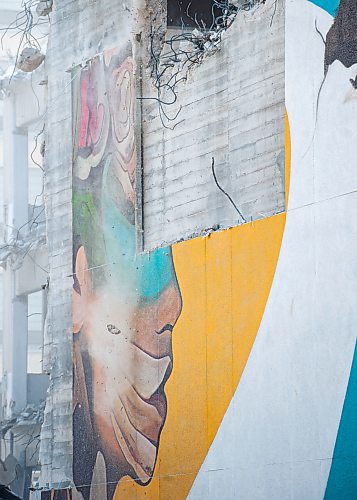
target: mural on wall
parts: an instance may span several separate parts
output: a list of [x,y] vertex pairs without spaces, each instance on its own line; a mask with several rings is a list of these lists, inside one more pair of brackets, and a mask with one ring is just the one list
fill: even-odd
[[[117,496],[122,498],[143,492],[153,497],[164,496],[174,487],[179,498],[187,495],[206,454],[237,385],[254,340],[270,289],[284,226],[284,214],[241,227],[217,233],[144,254],[137,254],[135,244],[135,184],[134,89],[131,53],[129,46],[124,50],[107,52],[90,61],[73,82],[74,149],[73,154],[73,252],[74,274],[73,302],[74,362],[74,481],[82,497],[112,498],[118,482]],[[247,267],[241,263],[242,254],[252,264]],[[180,287],[177,281],[176,272],[180,275]],[[181,316],[182,302],[186,303]]]
[[134,133],[135,92],[130,47],[120,52],[109,52],[92,60],[82,69],[73,90],[74,141],[73,188],[74,289],[73,294],[74,369],[74,481],[86,499],[93,474],[98,475],[113,488],[123,475],[134,478],[141,484],[145,484],[152,478],[161,431],[165,421],[167,408],[164,388],[172,369],[172,339],[173,329],[181,310],[181,298],[173,266],[170,248],[160,249],[150,254],[136,254],[135,238],[135,175],[136,157]]
[[[279,257],[286,219],[286,213],[181,243],[146,254],[137,254],[135,238],[135,169],[136,159],[134,125],[135,95],[131,49],[129,45],[122,50],[106,52],[90,61],[73,82],[74,145],[73,184],[74,287],[73,294],[74,346],[74,479],[78,492],[72,492],[73,498],[142,498],[186,498],[216,435],[239,382],[256,337],[269,295]],[[342,0],[339,10],[335,1],[316,0],[315,3],[337,18],[327,33],[324,60],[318,61],[322,68],[321,81],[336,60],[349,67],[357,62],[354,39],[356,16],[354,2]],[[346,471],[350,474],[349,487],[353,484],[355,459],[354,440],[346,439],[353,434],[355,371],[352,370],[335,449],[339,459],[332,464],[325,498],[334,498],[344,482],[340,479]],[[286,194],[288,198],[290,155],[289,124],[286,119]],[[355,90],[355,79],[351,77],[348,82],[351,92]],[[317,143],[321,135],[319,129],[313,139]]]

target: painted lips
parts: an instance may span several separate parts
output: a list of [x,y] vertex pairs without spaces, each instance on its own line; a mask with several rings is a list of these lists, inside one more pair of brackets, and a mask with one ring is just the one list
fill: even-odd
[[[162,382],[160,384],[157,390],[149,398],[144,401],[149,404],[154,406],[157,410],[162,419],[162,427],[166,417],[167,409],[167,399],[164,390],[165,385],[172,372],[172,367],[173,369],[171,354],[170,357],[170,361],[163,376]],[[156,332],[159,335],[163,333],[168,331],[172,333],[173,329],[173,325],[167,323],[162,329]],[[162,359],[167,358],[167,356],[160,358]],[[161,431],[160,428],[159,435]]]
[[162,424],[158,434],[160,434],[161,429],[163,424],[166,417],[167,407],[167,399],[165,394],[164,389],[166,382],[171,374],[172,370],[172,361],[168,366],[162,382],[157,390],[153,393],[151,397],[144,401],[149,404],[154,406],[157,410],[159,414],[162,419]]

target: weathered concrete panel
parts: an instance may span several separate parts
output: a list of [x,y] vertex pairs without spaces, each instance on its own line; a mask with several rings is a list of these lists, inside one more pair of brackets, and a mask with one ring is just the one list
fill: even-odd
[[[175,121],[168,124],[173,130],[163,127],[159,117],[157,104],[145,99],[143,103],[143,180],[144,192],[143,209],[144,231],[144,246],[145,250],[194,236],[211,228],[232,226],[278,213],[284,209],[284,38],[284,11],[283,2],[279,1],[275,5],[272,1],[257,6],[249,12],[239,13],[223,39],[221,49],[192,70],[186,82],[181,82],[177,88],[178,99],[176,104],[164,108],[172,117],[181,105],[182,109]],[[215,183],[210,166],[214,156],[218,182],[230,195],[243,215],[243,220]],[[143,83],[143,98],[154,96],[151,79],[147,76]]]

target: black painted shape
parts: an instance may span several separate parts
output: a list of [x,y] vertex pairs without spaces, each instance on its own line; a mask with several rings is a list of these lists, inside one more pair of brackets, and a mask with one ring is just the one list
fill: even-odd
[[326,37],[325,60],[325,73],[327,72],[328,68],[335,60],[339,60],[347,69],[357,62],[357,0],[341,0],[336,18]]

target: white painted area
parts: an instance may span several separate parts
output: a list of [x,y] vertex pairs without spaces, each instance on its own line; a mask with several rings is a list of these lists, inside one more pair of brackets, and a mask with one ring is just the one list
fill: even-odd
[[[344,67],[340,61],[335,61],[331,66],[321,91],[314,146],[315,158],[314,167],[315,189],[315,201],[319,201],[346,194],[357,190],[356,143],[354,139],[357,110],[357,93],[350,83],[350,79],[355,79],[357,72],[357,63],[349,68]],[[337,182],[332,182],[335,177]],[[339,138],[335,142],[335,136]]]
[[287,0],[286,5],[286,103],[291,127],[292,163],[289,208],[280,256],[272,288],[260,329],[242,378],[213,443],[191,490],[189,498],[260,500],[321,500],[324,494],[351,366],[356,334],[357,312],[355,305],[357,286],[355,262],[357,231],[354,215],[357,209],[356,175],[355,166],[357,147],[352,135],[356,117],[356,101],[348,78],[356,73],[356,68],[346,69],[336,61],[329,70],[321,95],[315,133],[315,113],[318,90],[323,77],[323,45],[315,30],[315,19],[320,30],[325,34],[332,20],[330,16],[306,0]]

